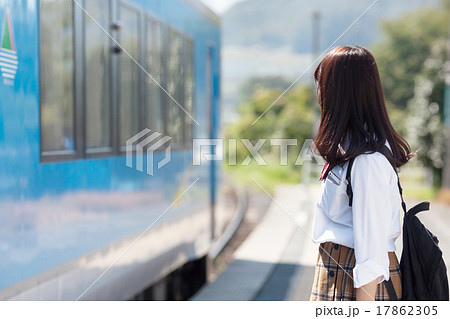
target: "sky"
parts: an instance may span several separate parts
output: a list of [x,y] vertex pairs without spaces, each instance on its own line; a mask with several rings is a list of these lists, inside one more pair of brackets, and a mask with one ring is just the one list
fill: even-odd
[[219,14],[223,13],[229,8],[236,3],[241,1],[243,0],[199,0],[202,2],[214,11]]

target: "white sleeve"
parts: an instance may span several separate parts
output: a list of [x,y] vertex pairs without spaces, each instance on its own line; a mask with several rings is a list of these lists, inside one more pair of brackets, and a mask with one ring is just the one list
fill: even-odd
[[355,264],[353,271],[354,283],[354,287],[358,288],[376,279],[378,283],[389,279],[388,234],[392,208],[389,194],[390,190],[391,173],[394,173],[392,167],[386,158],[381,154],[375,153],[373,154],[363,154],[356,157],[354,161],[353,168],[351,172],[351,181],[353,193],[352,211],[353,215],[353,232],[354,236]]

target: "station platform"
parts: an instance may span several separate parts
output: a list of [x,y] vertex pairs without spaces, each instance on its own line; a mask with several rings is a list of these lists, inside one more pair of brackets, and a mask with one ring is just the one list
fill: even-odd
[[204,285],[190,300],[201,301],[211,300],[236,301],[263,300],[309,300],[310,293],[313,281],[314,269],[317,256],[318,245],[313,243],[310,236],[312,230],[312,226],[315,201],[320,191],[320,185],[315,185],[308,187],[301,185],[281,185],[276,188],[275,193],[271,200],[269,209],[262,220],[235,253],[232,261],[227,267],[215,280]]
[[[318,244],[313,243],[311,237],[315,203],[320,193],[320,183],[314,183],[308,187],[301,185],[283,185],[276,188],[275,193],[271,200],[269,209],[262,220],[235,253],[233,261],[227,267],[215,280],[204,285],[190,300],[228,300],[232,301],[271,300],[278,301],[285,300],[308,301],[310,296],[318,250]],[[430,211],[421,212],[418,216],[425,226],[439,238],[439,246],[443,252],[443,257],[446,265],[450,265],[450,232],[447,231],[450,226],[450,206],[439,202],[433,201],[430,206]],[[401,235],[396,241],[396,252],[399,262],[403,245]],[[409,198],[405,199],[408,209],[421,201]],[[401,212],[401,222],[404,214]]]

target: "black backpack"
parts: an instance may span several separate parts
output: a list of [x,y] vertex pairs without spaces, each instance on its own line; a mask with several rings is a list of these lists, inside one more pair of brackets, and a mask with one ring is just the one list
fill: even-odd
[[[425,301],[442,300],[449,301],[449,290],[446,266],[442,257],[442,252],[438,246],[438,240],[421,222],[417,217],[416,214],[422,211],[429,210],[430,203],[425,201],[418,204],[407,211],[406,206],[402,194],[402,188],[398,179],[398,186],[402,202],[402,207],[404,212],[403,227],[403,249],[401,257],[400,266],[402,281],[402,301],[409,301],[418,300]],[[347,188],[347,194],[349,197],[349,205],[352,206],[352,199],[353,195],[351,184],[350,174],[354,158],[349,161],[346,178],[348,183]],[[392,162],[392,151],[384,144],[380,152],[388,159],[398,176],[396,165]],[[391,300],[398,300],[391,279],[385,283],[390,299]]]

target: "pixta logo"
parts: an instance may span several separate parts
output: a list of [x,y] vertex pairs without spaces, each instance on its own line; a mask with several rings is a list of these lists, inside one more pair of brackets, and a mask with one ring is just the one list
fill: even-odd
[[[144,173],[144,159],[146,159],[146,174],[153,176],[154,174],[154,156],[155,151],[159,151],[164,147],[164,158],[159,160],[156,164],[158,169],[162,168],[165,165],[171,160],[171,149],[170,142],[172,138],[167,136],[164,136],[160,133],[146,128],[126,141],[126,166],[133,168]],[[133,160],[134,154],[136,159],[135,164]]]
[[[306,139],[302,142],[295,139],[287,139],[274,138],[270,139],[260,139],[253,144],[249,139],[242,139],[239,140],[245,147],[249,153],[242,162],[237,163],[237,139],[227,139],[228,147],[228,160],[227,165],[232,166],[240,165],[247,166],[254,160],[258,166],[264,166],[269,165],[260,152],[265,142],[279,149],[279,165],[284,166],[288,166],[288,151],[289,147],[301,145],[300,151],[296,154],[295,166],[302,165],[306,161],[310,162],[314,161],[320,166],[325,165],[325,161],[318,153],[314,151],[315,147],[312,139]],[[146,164],[146,174],[154,176],[154,165],[159,169],[166,165],[171,159],[171,149],[170,142],[172,137],[164,136],[160,133],[147,128],[126,141],[126,165],[139,171],[144,172],[144,161]],[[200,166],[212,161],[223,161],[225,156],[225,140],[221,139],[193,138],[192,161],[192,166]],[[159,161],[155,165],[155,154]],[[134,163],[134,156],[136,159]]]

